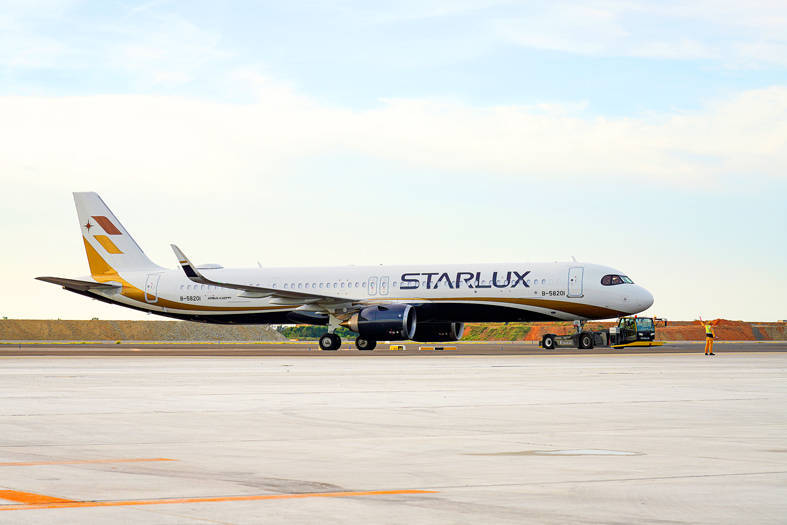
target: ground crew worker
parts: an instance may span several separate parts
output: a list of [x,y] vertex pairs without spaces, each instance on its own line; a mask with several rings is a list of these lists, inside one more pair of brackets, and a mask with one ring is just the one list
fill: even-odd
[[715,355],[713,352],[713,343],[715,335],[712,325],[709,322],[704,324],[706,335],[705,354],[706,356],[710,355],[711,356]]

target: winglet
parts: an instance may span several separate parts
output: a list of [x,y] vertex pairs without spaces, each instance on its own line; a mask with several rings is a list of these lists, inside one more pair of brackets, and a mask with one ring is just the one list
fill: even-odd
[[171,247],[175,254],[178,259],[178,261],[187,277],[192,280],[196,280],[203,279],[203,277],[196,269],[196,268],[182,251],[175,245],[171,243]]

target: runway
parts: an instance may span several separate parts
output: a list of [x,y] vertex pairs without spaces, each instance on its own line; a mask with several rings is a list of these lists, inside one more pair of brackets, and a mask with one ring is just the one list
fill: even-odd
[[[573,348],[561,348],[546,351],[535,343],[509,342],[488,342],[415,343],[409,342],[379,343],[374,351],[358,351],[352,342],[344,342],[339,351],[321,351],[316,342],[263,342],[259,343],[239,342],[226,343],[206,342],[61,342],[0,342],[0,356],[171,356],[277,356],[284,357],[307,356],[324,356],[339,357],[360,356],[377,357],[381,356],[474,355],[499,355],[504,356],[527,355],[607,355],[681,353],[703,353],[704,342],[671,342],[659,347],[615,349],[598,347],[590,350],[581,350]],[[733,352],[787,352],[787,341],[751,342],[730,342],[718,341],[714,348],[717,354]],[[391,345],[403,345],[405,350],[390,350]]]
[[720,352],[715,359],[689,353],[558,355],[357,355],[248,357],[100,357],[5,356],[0,361],[0,523],[144,523],[148,524],[251,523],[502,523],[783,523],[787,512],[787,449],[783,443],[787,427],[787,353],[781,352]]

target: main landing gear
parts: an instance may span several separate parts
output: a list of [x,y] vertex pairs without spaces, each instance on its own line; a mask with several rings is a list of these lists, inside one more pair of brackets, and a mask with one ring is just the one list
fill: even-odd
[[341,339],[338,335],[331,333],[327,333],[320,337],[319,341],[319,345],[322,350],[327,351],[333,351],[338,350],[341,346]]
[[369,338],[362,336],[356,338],[355,344],[357,349],[363,351],[369,351],[373,350],[376,346],[377,340]]
[[[341,346],[341,338],[333,332],[341,325],[340,319],[336,317],[334,313],[330,313],[328,327],[329,332],[321,336],[319,340],[319,345],[322,350],[327,351],[333,351],[338,350]],[[365,351],[370,351],[374,349],[377,343],[376,339],[362,336],[356,337],[355,345],[358,350]]]
[[340,337],[333,332],[339,327],[341,320],[335,316],[335,313],[329,313],[328,332],[321,336],[319,340],[319,345],[322,351],[335,351],[339,349],[342,343]]
[[[322,350],[327,351],[333,351],[338,350],[341,346],[341,340],[339,336],[335,334],[325,333],[319,340],[319,345]],[[360,336],[355,340],[355,345],[358,350],[365,351],[371,351],[376,347],[377,341],[374,339]]]

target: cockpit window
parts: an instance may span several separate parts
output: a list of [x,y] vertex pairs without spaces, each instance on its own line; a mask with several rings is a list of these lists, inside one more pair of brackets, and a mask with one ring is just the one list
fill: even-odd
[[633,284],[633,282],[628,276],[618,275],[609,274],[602,277],[601,284],[605,286],[609,286],[623,284]]

